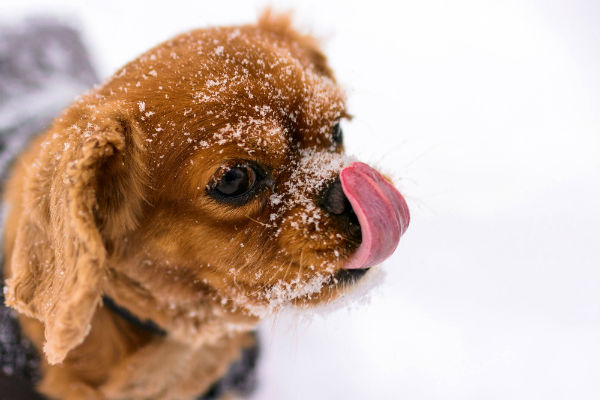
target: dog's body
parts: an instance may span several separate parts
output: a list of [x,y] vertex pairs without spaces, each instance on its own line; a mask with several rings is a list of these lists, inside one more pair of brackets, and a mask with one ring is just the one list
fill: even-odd
[[[346,115],[343,95],[314,40],[293,31],[286,18],[264,16],[258,25],[200,30],[181,35],[153,49],[119,71],[109,81],[81,98],[60,116],[47,131],[34,140],[16,164],[5,189],[5,202],[9,208],[4,231],[5,276],[8,280],[7,303],[19,311],[22,330],[45,355],[39,389],[48,396],[61,399],[194,398],[205,393],[254,342],[252,332],[261,317],[287,304],[306,305],[335,298],[351,281],[392,252],[408,224],[408,211],[402,197],[373,169],[344,157],[338,122]],[[166,334],[142,328],[102,304],[102,296],[142,321],[149,320]]]

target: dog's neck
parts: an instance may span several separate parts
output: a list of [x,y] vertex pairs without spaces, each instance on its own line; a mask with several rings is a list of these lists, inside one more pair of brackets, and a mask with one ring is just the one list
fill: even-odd
[[244,309],[232,307],[230,303],[223,304],[218,298],[201,293],[187,298],[182,302],[171,301],[167,293],[163,293],[159,286],[148,287],[147,282],[137,282],[133,278],[111,269],[109,283],[104,289],[104,293],[110,300],[136,318],[143,327],[149,321],[159,329],[165,331],[170,338],[195,347],[214,341],[234,333],[253,331],[260,320],[257,316],[248,314]]
[[[172,326],[162,313],[156,312],[160,307],[154,310],[154,315],[162,316],[160,320],[151,319],[147,316],[152,314],[150,308],[161,302],[141,289],[139,285],[135,285],[137,290],[129,290],[126,304],[133,304],[133,307],[125,307],[121,290],[110,291],[120,297],[114,298],[108,294],[103,295],[103,305],[118,318],[123,319],[137,329],[166,339],[171,338],[176,338],[171,331]],[[254,344],[240,349],[241,351],[239,358],[231,364],[224,375],[212,384],[207,392],[197,398],[199,400],[210,400],[220,398],[227,393],[248,394],[252,392],[256,384],[256,367],[259,350],[258,338],[252,333]],[[209,334],[217,337],[217,331],[221,332],[220,337],[229,333],[223,327],[231,317],[227,312],[204,320],[206,330],[196,329],[196,335],[201,336]],[[252,331],[257,319],[253,318],[245,324],[250,328],[242,330]],[[191,321],[200,316],[188,314],[186,320]],[[176,312],[178,307],[169,307],[169,311]],[[119,285],[111,284],[110,288],[119,288]],[[125,279],[121,277],[120,282],[122,285]],[[201,345],[196,340],[195,346]],[[132,298],[131,293],[136,293]],[[178,322],[183,318],[177,318]],[[176,329],[182,329],[179,325]],[[215,309],[213,304],[210,308]]]

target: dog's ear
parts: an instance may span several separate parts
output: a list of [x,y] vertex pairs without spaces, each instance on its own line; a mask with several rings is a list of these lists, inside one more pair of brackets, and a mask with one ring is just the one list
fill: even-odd
[[291,13],[275,13],[269,7],[260,14],[258,22],[258,26],[262,29],[273,33],[288,40],[298,43],[303,50],[307,58],[319,73],[333,79],[334,78],[332,70],[329,68],[326,57],[320,49],[319,41],[312,36],[307,34],[302,34],[296,30],[293,26]]
[[74,126],[54,128],[54,138],[48,141],[42,157],[34,162],[25,181],[22,210],[10,262],[12,276],[7,283],[7,303],[26,315],[41,320],[45,326],[44,353],[51,364],[62,362],[68,352],[83,341],[89,330],[91,319],[101,299],[103,283],[106,275],[105,262],[108,248],[113,248],[119,233],[134,228],[141,208],[144,178],[140,158],[139,134],[136,125],[125,115],[111,111],[95,113],[81,118]]

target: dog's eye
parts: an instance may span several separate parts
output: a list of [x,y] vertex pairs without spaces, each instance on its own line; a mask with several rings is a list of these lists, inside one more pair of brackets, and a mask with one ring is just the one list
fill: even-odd
[[222,195],[232,197],[243,195],[253,188],[256,181],[256,173],[253,168],[247,165],[240,165],[228,169],[214,187],[214,189]]
[[340,122],[337,122],[332,131],[332,141],[337,145],[342,145],[343,143],[343,132],[341,128]]
[[263,168],[251,162],[243,162],[229,166],[224,166],[219,169],[212,179],[212,182],[207,185],[206,192],[211,197],[219,202],[235,206],[241,206],[247,203],[254,198],[263,189],[273,184],[268,174]]

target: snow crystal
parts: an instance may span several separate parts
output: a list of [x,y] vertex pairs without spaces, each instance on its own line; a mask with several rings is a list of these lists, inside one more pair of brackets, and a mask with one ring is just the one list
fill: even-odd
[[279,281],[269,289],[265,291],[262,295],[268,302],[268,309],[273,310],[285,304],[287,304],[292,300],[303,297],[310,297],[310,296],[320,292],[325,283],[327,283],[331,278],[329,274],[317,274],[307,281],[302,281],[299,279],[289,282]]
[[145,110],[145,102],[141,101],[139,102],[138,103],[139,111],[142,112],[146,111]]
[[271,195],[269,199],[271,204],[275,206],[276,206],[281,203],[282,199],[281,195],[275,194],[275,193]]
[[[319,221],[322,217],[322,210],[314,205],[315,194],[324,189],[325,185],[337,177],[341,169],[349,165],[357,159],[348,155],[313,149],[302,149],[300,153],[300,159],[294,166],[292,176],[284,183],[284,193],[273,193],[269,198],[270,205],[277,211],[270,215],[270,220],[274,221],[283,216],[287,211],[301,206],[305,211],[300,215],[304,226],[312,224],[318,231],[319,227]],[[295,228],[300,229],[300,225],[296,222],[292,221],[290,225]]]

